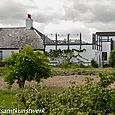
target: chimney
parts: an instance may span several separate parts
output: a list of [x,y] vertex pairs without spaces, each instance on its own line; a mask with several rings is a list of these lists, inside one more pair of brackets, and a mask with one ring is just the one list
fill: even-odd
[[29,13],[28,16],[26,20],[26,29],[32,29],[33,25],[33,20],[31,19],[31,15]]

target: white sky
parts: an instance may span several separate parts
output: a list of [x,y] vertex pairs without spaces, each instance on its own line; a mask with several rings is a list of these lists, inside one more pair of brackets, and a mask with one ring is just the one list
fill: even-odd
[[0,25],[1,27],[14,26],[25,26],[25,19],[28,13],[30,13],[31,14],[34,21],[34,27],[46,34],[55,33],[65,34],[68,33],[76,34],[81,32],[85,41],[91,41],[91,34],[92,32],[101,31],[115,31],[115,0],[99,0],[101,1],[95,0],[0,0]]

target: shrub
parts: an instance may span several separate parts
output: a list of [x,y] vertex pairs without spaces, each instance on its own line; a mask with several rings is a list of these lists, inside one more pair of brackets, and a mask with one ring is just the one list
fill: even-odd
[[72,63],[68,62],[64,62],[58,67],[63,68],[70,68],[74,65]]
[[64,68],[85,68],[88,67],[82,64],[84,63],[78,63],[76,64],[68,62],[65,62],[63,63],[59,66],[57,67]]
[[2,60],[0,60],[0,67],[4,67],[5,65],[4,61]]
[[109,59],[109,64],[111,67],[115,67],[115,49],[113,49],[110,54]]
[[100,81],[99,83],[101,87],[105,87],[105,88],[115,82],[115,73],[109,74],[103,73],[99,73]]
[[93,59],[91,61],[91,66],[97,68],[98,66],[97,62]]
[[[53,94],[46,92],[46,90],[35,89],[35,88],[28,91],[22,92],[20,94],[17,99],[18,104],[18,108],[19,107],[23,105],[27,108],[25,109],[33,108],[33,107],[38,109],[42,108],[43,110],[43,107],[45,111],[44,115],[58,115],[56,114],[63,115],[61,114],[68,115],[105,115],[111,113],[111,114],[115,114],[115,89],[112,89],[103,87],[103,82],[101,82],[98,84],[94,84],[91,79],[87,78],[86,77],[86,81],[85,85],[81,86],[75,86],[73,85],[67,89],[66,89],[62,92]],[[100,80],[102,81],[106,80],[104,79],[106,77],[103,77],[103,79]],[[29,107],[28,105],[29,102]],[[26,101],[23,101],[24,100]]]

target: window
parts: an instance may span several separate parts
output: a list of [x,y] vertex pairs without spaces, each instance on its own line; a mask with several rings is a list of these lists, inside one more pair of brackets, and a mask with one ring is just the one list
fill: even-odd
[[107,60],[107,52],[102,52],[102,60]]

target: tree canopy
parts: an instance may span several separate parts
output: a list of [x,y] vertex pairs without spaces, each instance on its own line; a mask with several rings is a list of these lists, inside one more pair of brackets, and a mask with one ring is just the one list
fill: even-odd
[[26,81],[37,80],[35,81],[39,82],[41,78],[45,78],[49,77],[51,73],[50,70],[49,65],[48,67],[48,62],[45,56],[39,51],[34,51],[34,49],[30,46],[25,46],[24,48],[20,49],[19,48],[19,53],[15,52],[12,52],[12,53],[11,57],[8,58],[3,61],[7,64],[6,65],[4,69],[4,71],[5,81],[11,86],[16,80],[17,82],[18,83],[20,88],[24,87],[25,81],[28,80]]

